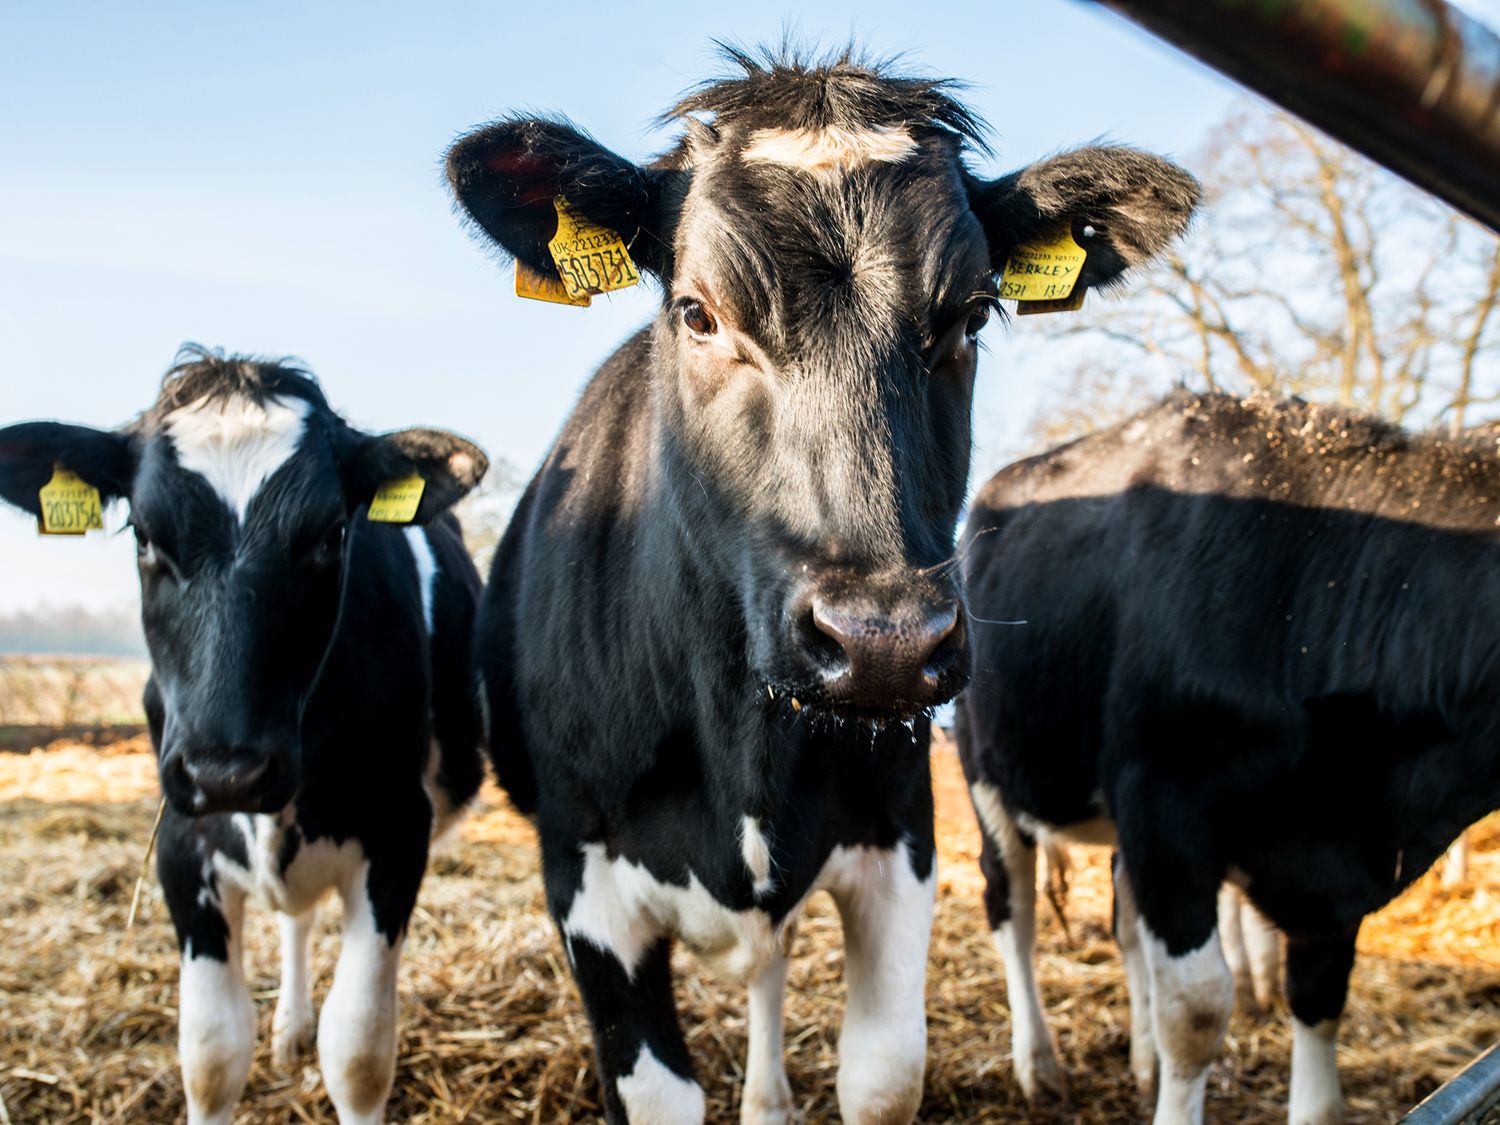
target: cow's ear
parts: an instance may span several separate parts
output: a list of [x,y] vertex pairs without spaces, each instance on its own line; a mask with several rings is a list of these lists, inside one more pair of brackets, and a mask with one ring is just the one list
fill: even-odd
[[1201,196],[1200,184],[1193,176],[1169,160],[1127,147],[1088,146],[1052,156],[992,181],[971,181],[971,203],[987,234],[994,268],[1000,271],[1017,246],[1071,229],[1075,238],[1088,252],[1079,281],[1090,288],[1111,284],[1126,270],[1151,260],[1187,229]]
[[406,522],[425,524],[443,513],[480,483],[489,467],[488,458],[476,444],[443,430],[415,428],[375,436],[350,431],[341,459],[345,493],[351,510],[371,501],[382,487],[418,474],[424,482],[415,517]]
[[61,465],[98,490],[103,503],[129,495],[135,467],[134,449],[129,434],[55,422],[28,422],[0,429],[0,499],[35,516],[40,516],[39,492],[51,479],[56,466]]
[[619,234],[636,263],[663,278],[669,272],[671,239],[662,224],[663,198],[670,172],[641,167],[607,149],[565,121],[515,117],[484,126],[458,140],[447,153],[446,174],[456,200],[467,215],[501,250],[548,277],[557,271],[547,245],[558,229],[554,200],[561,196],[582,216]]

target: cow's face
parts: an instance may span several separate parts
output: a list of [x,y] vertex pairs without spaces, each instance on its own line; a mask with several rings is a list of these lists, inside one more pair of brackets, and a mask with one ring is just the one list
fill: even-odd
[[107,495],[128,499],[141,585],[142,617],[161,714],[159,758],[164,793],[182,813],[277,810],[286,805],[301,782],[301,716],[338,624],[351,521],[364,521],[360,509],[383,481],[420,473],[427,481],[418,520],[431,519],[476,482],[486,468],[482,453],[462,439],[432,431],[409,431],[381,437],[357,433],[332,412],[311,380],[292,369],[208,356],[170,374],[159,403],[125,432],[106,432],[45,422],[0,429],[0,494],[34,511],[37,490],[58,462],[74,470]]
[[732,583],[743,611],[748,664],[771,692],[864,718],[904,716],[949,699],[967,678],[967,627],[951,553],[968,475],[977,338],[997,303],[996,274],[1017,244],[1071,229],[1089,250],[1081,284],[1098,287],[1164,247],[1187,224],[1198,194],[1193,178],[1165,161],[1123,148],[1069,152],[992,182],[972,177],[960,159],[978,126],[935,82],[887,77],[852,64],[759,66],[743,58],[747,76],[705,87],[675,109],[688,128],[678,147],[649,167],[637,167],[556,121],[520,119],[489,126],[460,141],[449,155],[449,177],[467,213],[500,245],[535,269],[549,272],[555,195],[626,239],[637,262],[661,279],[664,300],[652,334],[653,370],[665,486],[684,513],[679,525],[705,566]]

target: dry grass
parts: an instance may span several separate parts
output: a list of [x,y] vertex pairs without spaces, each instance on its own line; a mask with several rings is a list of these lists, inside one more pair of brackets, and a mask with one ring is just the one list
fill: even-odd
[[[161,897],[152,886],[134,931],[122,929],[156,802],[153,761],[139,743],[112,754],[77,746],[0,758],[0,989],[7,1019],[0,1023],[0,1123],[181,1122],[181,1084],[174,1065],[176,951]],[[585,1022],[546,917],[530,828],[488,789],[460,839],[436,859],[413,924],[402,974],[404,1015],[400,1065],[388,1119],[405,1123],[594,1121],[599,1113]],[[1426,878],[1367,927],[1343,1039],[1343,1071],[1354,1123],[1389,1122],[1500,1035],[1500,828],[1493,824],[1477,838],[1472,888],[1448,893]],[[1005,988],[982,925],[973,823],[951,753],[937,755],[942,871],[928,991],[932,1044],[922,1121],[987,1123],[1028,1119],[1010,1072]],[[1040,978],[1074,1084],[1071,1106],[1036,1112],[1031,1120],[1099,1123],[1143,1120],[1127,1075],[1124,981],[1108,931],[1107,857],[1081,852],[1069,912],[1076,947],[1069,948],[1054,918],[1042,921]],[[834,1085],[841,960],[835,914],[820,898],[801,929],[788,992],[788,1067],[808,1122],[836,1120]],[[261,1015],[261,1045],[238,1121],[255,1125],[334,1122],[314,1067],[278,1076],[269,1067],[269,1025],[277,982],[273,924],[259,915],[252,920],[247,967]],[[1283,1017],[1257,1024],[1237,1015],[1210,1088],[1210,1114],[1220,1121],[1284,1122],[1289,1038]],[[745,1004],[741,990],[702,974],[684,957],[679,991],[712,1122],[733,1121],[742,1070]],[[331,921],[325,921],[315,944],[319,996],[326,988],[337,945]]]
[[100,657],[15,656],[0,656],[0,727],[50,725],[63,727],[86,724],[141,723],[141,693],[150,671],[145,659]]

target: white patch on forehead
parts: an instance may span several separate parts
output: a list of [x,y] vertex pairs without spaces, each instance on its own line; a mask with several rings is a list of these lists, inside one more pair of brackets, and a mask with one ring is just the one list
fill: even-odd
[[175,445],[180,466],[203,477],[241,522],[252,499],[264,482],[297,451],[312,404],[301,398],[267,399],[262,406],[243,394],[192,403],[169,413],[162,424]]
[[902,163],[917,150],[918,145],[906,129],[894,125],[852,129],[833,127],[822,129],[760,129],[752,133],[742,153],[742,161],[775,164],[815,173],[839,173],[870,163]]

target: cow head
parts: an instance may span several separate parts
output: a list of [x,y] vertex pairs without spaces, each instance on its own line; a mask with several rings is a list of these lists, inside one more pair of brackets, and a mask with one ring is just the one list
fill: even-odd
[[467,216],[503,250],[543,274],[556,273],[546,245],[556,229],[554,197],[621,235],[636,263],[660,279],[663,300],[652,331],[651,366],[663,484],[684,517],[678,522],[706,572],[723,577],[743,612],[748,662],[764,686],[848,716],[902,717],[950,698],[967,678],[966,620],[953,559],[955,531],[968,476],[978,335],[997,307],[996,275],[1016,245],[1071,229],[1089,252],[1080,283],[1098,288],[1163,249],[1187,225],[1199,194],[1194,178],[1162,159],[1125,148],[1079,148],[994,180],[979,179],[963,163],[966,147],[981,145],[982,127],[940,81],[900,77],[844,57],[818,64],[730,53],[743,73],[699,88],[666,115],[685,129],[676,147],[647,166],[636,165],[556,119],[510,118],[481,128],[454,144],[446,162],[450,184]]
[[27,423],[0,429],[0,498],[37,515],[39,491],[60,464],[100,490],[103,500],[125,499],[137,542],[144,631],[163,710],[159,762],[164,793],[182,813],[278,810],[287,804],[301,781],[301,715],[336,630],[351,526],[382,483],[419,473],[426,481],[415,522],[426,522],[447,509],[482,477],[488,461],[472,443],[440,431],[416,429],[375,436],[351,428],[331,409],[311,375],[291,366],[195,351],[165,377],[157,404],[120,431],[48,422]]

